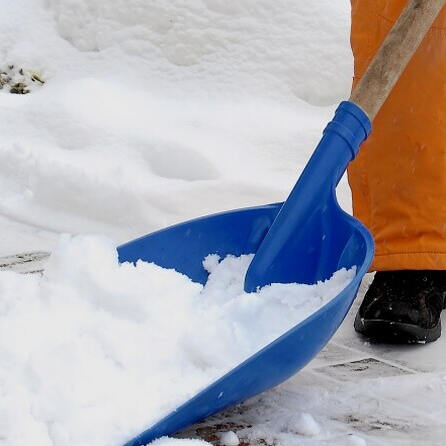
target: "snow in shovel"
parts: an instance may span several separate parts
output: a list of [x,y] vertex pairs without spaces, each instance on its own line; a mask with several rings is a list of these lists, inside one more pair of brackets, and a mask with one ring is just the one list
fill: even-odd
[[252,256],[219,258],[213,254],[204,259],[204,266],[211,273],[204,287],[181,274],[148,263],[118,264],[115,245],[110,239],[94,236],[63,236],[43,276],[1,272],[0,278],[0,443],[10,446],[86,445],[105,446],[120,445],[148,427],[177,406],[326,303],[347,285],[354,275],[354,269],[337,271],[330,280],[314,285],[274,284],[252,294],[243,293],[243,278]]

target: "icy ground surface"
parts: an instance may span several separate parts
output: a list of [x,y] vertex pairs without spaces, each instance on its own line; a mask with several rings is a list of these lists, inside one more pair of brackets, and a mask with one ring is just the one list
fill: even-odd
[[[310,315],[345,288],[354,276],[354,269],[338,271],[330,280],[316,285],[272,284],[255,293],[243,293],[244,274],[253,256],[219,258],[210,254],[203,263],[210,274],[205,287],[174,271],[143,262],[119,265],[114,241],[92,236],[64,237],[51,256],[43,274],[20,274],[10,271],[0,271],[0,444],[10,446],[32,445],[39,446],[83,446],[88,445],[119,446],[136,436],[215,380]],[[234,438],[227,434],[226,446],[234,446]]]

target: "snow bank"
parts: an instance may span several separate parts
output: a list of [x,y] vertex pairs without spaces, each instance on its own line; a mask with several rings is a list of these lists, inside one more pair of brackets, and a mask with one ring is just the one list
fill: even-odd
[[29,226],[27,240],[2,235],[0,249],[6,254],[29,248],[30,238],[38,249],[50,249],[60,232],[78,233],[85,232],[103,233],[122,242],[164,226],[193,217],[226,209],[278,201],[285,198],[320,137],[322,130],[333,111],[333,105],[320,107],[313,104],[334,104],[349,95],[352,70],[352,60],[349,42],[350,5],[348,0],[328,0],[313,2],[298,0],[229,2],[218,0],[169,1],[119,0],[17,0],[2,4],[0,54],[0,68],[9,64],[38,72],[45,81],[44,85],[23,96],[0,91],[0,216]]
[[[5,272],[0,273],[0,429],[0,437],[6,446],[26,445],[43,446],[119,445],[139,433],[185,400],[314,311],[339,292],[352,278],[354,271],[339,270],[329,281],[315,285],[273,284],[256,293],[243,293],[243,278],[252,256],[229,257],[219,262],[216,256],[207,257],[205,264],[210,271],[209,280],[205,287],[192,282],[184,275],[146,263],[118,265],[114,242],[100,237],[84,236],[75,238],[63,237],[43,277]],[[308,419],[299,421],[299,430],[307,434],[315,430]]]
[[223,446],[238,446],[240,442],[240,441],[236,433],[232,431],[227,431],[220,436],[220,444]]
[[153,71],[171,80],[192,81],[196,87],[197,82],[212,79],[212,83],[226,89],[241,89],[248,93],[264,96],[270,94],[288,101],[295,96],[315,104],[331,104],[350,87],[348,74],[350,66],[348,34],[349,4],[343,0],[306,1],[284,0],[272,2],[268,0],[250,0],[242,2],[230,2],[223,0],[164,1],[158,0],[148,3],[144,0],[49,0],[48,3],[55,16],[59,34],[81,51],[101,51],[113,49],[150,61]]

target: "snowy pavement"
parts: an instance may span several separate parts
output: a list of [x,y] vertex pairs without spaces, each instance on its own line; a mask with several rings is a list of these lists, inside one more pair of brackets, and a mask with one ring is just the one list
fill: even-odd
[[[200,438],[217,445],[222,444],[222,435],[229,431],[235,432],[242,445],[327,446],[387,446],[444,445],[444,435],[446,431],[446,335],[433,344],[404,346],[371,344],[353,331],[353,319],[360,301],[372,278],[370,274],[365,277],[353,307],[343,324],[329,344],[306,368],[282,385],[203,421],[178,434],[178,438]],[[0,258],[0,269],[27,273],[41,271],[45,265],[47,253],[35,252]]]

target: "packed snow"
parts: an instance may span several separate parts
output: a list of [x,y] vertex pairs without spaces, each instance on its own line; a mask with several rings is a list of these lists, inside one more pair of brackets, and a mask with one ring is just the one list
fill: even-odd
[[[208,256],[204,262],[210,273],[207,284],[203,287],[182,274],[144,262],[119,264],[115,244],[110,240],[96,236],[64,236],[53,254],[43,276],[33,275],[24,276],[11,272],[0,272],[0,412],[1,416],[0,439],[6,446],[36,445],[82,446],[86,445],[119,446],[137,435],[216,379],[321,307],[342,290],[354,277],[354,269],[337,271],[331,279],[317,285],[273,284],[253,293],[243,292],[244,275],[253,256],[227,257],[219,261],[216,255]],[[310,420],[303,419],[301,431],[307,436],[315,429]],[[236,440],[228,435],[224,444],[234,446]]]

